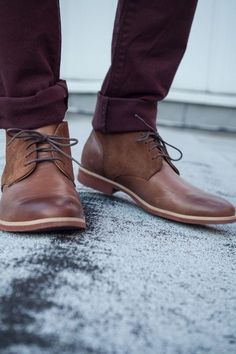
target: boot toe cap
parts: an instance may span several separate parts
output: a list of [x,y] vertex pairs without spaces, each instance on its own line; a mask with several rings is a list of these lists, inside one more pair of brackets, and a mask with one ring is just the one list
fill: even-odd
[[28,219],[32,220],[33,219],[56,218],[63,218],[67,217],[76,218],[84,218],[82,206],[79,201],[74,198],[66,197],[61,198],[55,197],[49,198],[39,198],[36,200],[30,200],[23,203],[19,203],[16,207],[16,214],[18,215],[21,209],[21,218],[25,220]]

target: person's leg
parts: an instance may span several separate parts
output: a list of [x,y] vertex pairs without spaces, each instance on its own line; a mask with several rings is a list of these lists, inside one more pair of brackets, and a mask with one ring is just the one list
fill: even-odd
[[76,139],[70,139],[68,130],[67,122],[62,122],[67,106],[67,92],[66,83],[59,79],[60,63],[60,45],[61,47],[59,5],[58,0],[44,0],[40,1],[26,0],[0,0],[0,127],[6,129],[6,162],[1,181],[2,194],[0,204],[0,229],[8,231],[35,231],[51,229],[72,228],[85,228],[85,222],[83,211],[74,183],[70,146],[75,144]]
[[[167,143],[161,138],[156,129],[156,110],[157,102],[166,96],[186,47],[188,37],[197,1],[193,0],[119,0],[113,39],[112,64],[98,96],[97,106],[93,122],[93,130],[83,150],[82,157],[82,165],[80,169],[78,179],[83,184],[108,194],[112,194],[120,190],[130,195],[137,204],[150,213],[170,219],[187,223],[205,224],[236,222],[235,209],[231,204],[224,200],[206,193],[184,181],[180,176],[167,150]],[[179,150],[181,159],[182,154]]]
[[112,49],[112,62],[99,94],[93,122],[94,129],[103,132],[119,132],[141,130],[146,129],[139,120],[134,118],[135,113],[143,117],[151,126],[155,128],[157,111],[157,102],[163,99],[167,94],[179,64],[185,51],[192,22],[198,0],[157,0],[153,1],[139,0],[120,0],[118,4],[113,36]]
[[59,5],[57,0],[44,0],[40,1],[24,0],[0,0],[0,117],[0,127],[5,129],[10,127],[27,128],[36,128],[45,125],[59,122],[63,120],[67,106],[67,89],[65,81],[59,79],[61,42]]

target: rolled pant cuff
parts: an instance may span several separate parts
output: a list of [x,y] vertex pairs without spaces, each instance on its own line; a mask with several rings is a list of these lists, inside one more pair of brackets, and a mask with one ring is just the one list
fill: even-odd
[[35,95],[26,97],[0,97],[0,128],[6,129],[9,128],[32,129],[47,125],[61,122],[65,115],[67,109],[68,93],[66,82],[60,79],[55,85],[42,90],[36,93]]
[[99,91],[98,95],[96,108],[93,121],[93,128],[98,131],[105,133],[116,133],[136,131],[143,131],[148,130],[148,127],[140,120],[134,115],[137,114],[148,124],[155,129],[156,125],[157,105],[156,101],[149,100],[144,98],[114,98],[103,96]]

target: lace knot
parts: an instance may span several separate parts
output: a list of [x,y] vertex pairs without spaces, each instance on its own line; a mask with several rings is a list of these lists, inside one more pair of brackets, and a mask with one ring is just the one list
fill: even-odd
[[[153,143],[152,148],[151,146],[150,151],[157,149],[159,150],[159,153],[153,157],[153,159],[157,159],[163,156],[166,160],[171,161],[178,161],[182,159],[183,155],[182,151],[178,148],[173,145],[170,144],[163,139],[162,138],[156,129],[155,130],[152,126],[145,122],[145,120],[137,114],[133,115],[140,120],[145,126],[149,128],[149,130],[145,132],[142,132],[138,141],[144,141],[147,143]],[[175,158],[171,157],[167,149],[167,146],[177,151],[180,155],[178,158]]]

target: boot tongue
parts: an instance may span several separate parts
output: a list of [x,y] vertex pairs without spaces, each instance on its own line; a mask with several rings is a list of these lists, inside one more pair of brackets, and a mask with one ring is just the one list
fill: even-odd
[[[48,135],[52,135],[54,136],[59,125],[60,124],[51,124],[53,125],[48,125],[34,130],[42,134]],[[52,158],[52,152],[50,151],[38,151],[38,157],[39,159],[43,159]],[[37,147],[41,149],[51,149],[51,148],[50,144],[46,143],[41,143],[37,144]]]
[[51,124],[53,125],[49,125],[42,127],[41,127],[37,129],[34,130],[43,134],[52,135],[54,135],[57,129],[59,124]]

